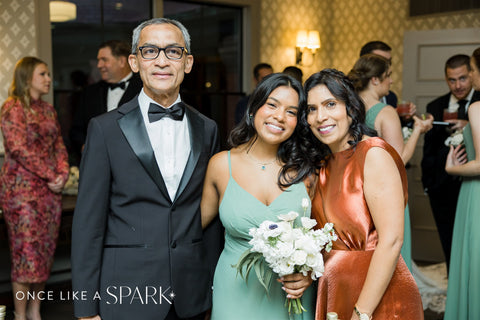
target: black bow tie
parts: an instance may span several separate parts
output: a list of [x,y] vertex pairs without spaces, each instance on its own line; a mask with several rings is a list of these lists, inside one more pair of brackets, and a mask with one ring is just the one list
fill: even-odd
[[126,82],[124,81],[117,83],[109,83],[109,88],[113,90],[113,89],[118,88],[120,88],[124,90],[126,85]]
[[164,108],[159,105],[152,103],[150,103],[148,112],[149,122],[153,122],[157,121],[161,119],[165,116],[172,118],[174,120],[182,120],[185,111],[185,107],[183,102],[179,102],[169,108]]

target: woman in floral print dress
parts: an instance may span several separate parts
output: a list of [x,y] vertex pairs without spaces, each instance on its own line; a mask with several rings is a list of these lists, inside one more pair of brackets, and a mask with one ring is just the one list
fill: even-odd
[[34,57],[25,57],[18,61],[15,67],[13,80],[9,90],[9,96],[1,108],[1,130],[4,138],[5,158],[0,177],[0,203],[3,210],[8,232],[11,255],[11,277],[14,300],[16,320],[40,320],[40,300],[37,294],[44,289],[45,283],[49,276],[57,240],[61,216],[61,192],[68,175],[68,159],[56,113],[52,105],[41,100],[41,96],[48,93],[51,81],[47,66],[44,62]]

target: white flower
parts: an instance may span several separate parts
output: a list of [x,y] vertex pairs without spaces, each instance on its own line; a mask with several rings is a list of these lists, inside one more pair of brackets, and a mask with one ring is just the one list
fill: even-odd
[[277,252],[280,257],[288,257],[293,254],[295,250],[294,247],[293,243],[280,241],[280,242],[277,243],[277,247],[278,251]]
[[322,249],[320,247],[317,242],[317,241],[313,240],[310,234],[306,234],[308,235],[304,235],[296,241],[295,242],[295,249],[303,250],[304,251],[308,254],[315,254]]
[[445,145],[448,147],[451,145],[455,147],[463,143],[463,131],[461,130],[457,130],[448,137],[445,141]]
[[302,217],[301,220],[302,226],[306,229],[310,229],[314,227],[317,223],[316,220],[305,217]]
[[281,215],[278,216],[279,219],[286,222],[290,222],[295,220],[298,216],[299,214],[297,212],[291,211],[289,213]]
[[277,265],[273,268],[272,268],[274,272],[278,274],[280,277],[286,275],[294,273],[294,265],[282,264],[278,264],[280,265]]
[[307,209],[310,205],[310,200],[307,198],[303,198],[302,201],[302,208]]
[[307,257],[307,253],[301,250],[295,250],[293,254],[291,255],[290,262],[295,265],[301,266],[305,264],[306,262]]
[[406,127],[402,127],[402,130],[403,140],[406,141],[409,139],[412,133],[413,129]]

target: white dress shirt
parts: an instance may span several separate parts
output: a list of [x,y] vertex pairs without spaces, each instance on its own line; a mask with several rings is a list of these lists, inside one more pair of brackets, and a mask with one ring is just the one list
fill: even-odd
[[107,111],[110,111],[116,109],[124,93],[127,88],[129,83],[128,81],[132,76],[133,72],[130,72],[127,76],[123,78],[120,82],[124,81],[125,83],[125,88],[123,89],[119,87],[117,87],[114,89],[108,88],[107,99]]
[[[143,88],[139,95],[138,100],[143,118],[156,160],[169,194],[171,200],[174,200],[191,150],[190,137],[188,122],[186,115],[179,121],[174,120],[169,117],[164,117],[157,121],[150,123],[148,117],[148,111],[150,103],[158,104],[145,94]],[[182,100],[179,95],[176,100],[172,105]]]
[[[451,112],[457,112],[459,107],[458,100],[452,93],[450,96],[450,98],[448,107],[448,111]],[[467,104],[465,106],[465,114],[467,114],[468,108],[470,104],[474,93],[474,89],[472,88],[469,94],[463,99],[466,100],[467,100]]]

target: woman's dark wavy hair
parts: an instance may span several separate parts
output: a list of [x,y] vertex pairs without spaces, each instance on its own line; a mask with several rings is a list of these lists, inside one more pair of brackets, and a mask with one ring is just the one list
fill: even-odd
[[[301,105],[299,112],[299,123],[297,124],[298,136],[296,140],[299,145],[295,147],[296,153],[291,156],[285,164],[282,170],[281,175],[282,187],[286,187],[304,180],[308,176],[316,173],[331,152],[328,146],[319,141],[313,134],[307,121],[308,113],[308,105]],[[351,118],[352,122],[349,128],[349,133],[353,139],[347,142],[353,147],[357,145],[362,139],[364,135],[373,136],[377,135],[376,131],[366,126],[365,121],[365,107],[363,102],[359,96],[355,91],[353,84],[343,72],[333,69],[325,69],[310,76],[305,83],[304,88],[307,97],[310,90],[320,85],[325,85],[332,95],[337,99],[344,102],[346,106],[347,115]]]
[[[246,143],[250,143],[250,147],[254,143],[257,137],[257,132],[254,126],[255,116],[257,112],[266,102],[272,92],[279,87],[283,86],[290,87],[296,91],[299,97],[299,109],[305,109],[306,101],[306,97],[303,89],[301,83],[289,75],[282,73],[274,73],[265,77],[257,86],[248,101],[246,113],[241,121],[231,132],[228,139],[229,148],[233,148]],[[288,162],[292,153],[297,154],[298,143],[296,141],[298,133],[298,125],[290,138],[280,144],[277,154],[277,158],[284,163]]]

